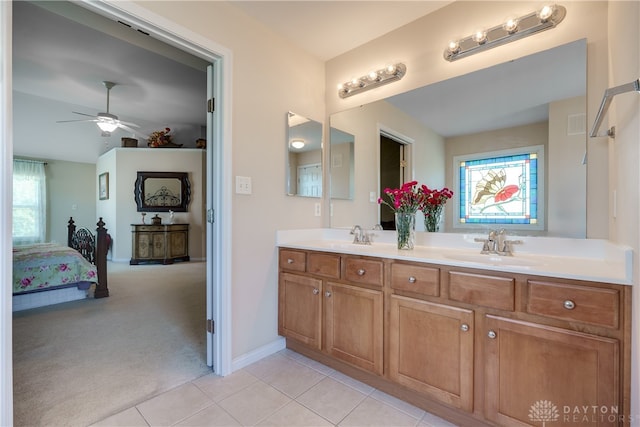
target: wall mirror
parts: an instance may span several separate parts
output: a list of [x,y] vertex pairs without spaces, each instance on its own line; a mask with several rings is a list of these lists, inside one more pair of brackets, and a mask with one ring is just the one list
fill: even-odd
[[330,162],[329,166],[330,170],[330,198],[335,199],[353,199],[354,193],[354,181],[355,177],[354,158],[354,135],[348,133],[332,127],[330,129]]
[[134,194],[138,212],[187,212],[189,206],[191,190],[187,172],[144,172],[138,171],[134,189]]
[[[331,195],[333,212],[331,227],[345,228],[357,223],[367,227],[380,222],[377,198],[379,194],[380,134],[395,133],[408,142],[410,153],[405,180],[414,179],[431,187],[449,186],[458,195],[455,187],[453,157],[463,155],[505,150],[514,147],[543,144],[545,148],[545,186],[543,195],[545,230],[527,232],[523,234],[586,238],[586,167],[585,162],[587,137],[586,108],[586,40],[583,39],[494,66],[331,115],[330,125],[354,136],[354,154],[358,167],[355,172],[353,200],[341,200]],[[483,232],[490,227],[476,228],[455,227],[454,203],[452,199],[446,206],[444,232]],[[534,136],[529,136],[529,127],[540,128]],[[333,139],[329,146],[333,152]]]
[[292,196],[311,197],[318,198],[322,197],[322,137],[323,129],[321,123],[292,112],[287,112],[287,135],[286,148],[287,162],[286,185],[286,194]]

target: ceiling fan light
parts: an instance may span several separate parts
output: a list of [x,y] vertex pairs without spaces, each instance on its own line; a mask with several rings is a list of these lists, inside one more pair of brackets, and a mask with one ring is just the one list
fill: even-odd
[[110,133],[117,129],[118,125],[117,123],[109,121],[99,121],[98,120],[97,125],[101,130],[101,131]]
[[294,140],[291,142],[291,146],[296,149],[300,149],[304,147],[305,146],[305,142],[302,140]]

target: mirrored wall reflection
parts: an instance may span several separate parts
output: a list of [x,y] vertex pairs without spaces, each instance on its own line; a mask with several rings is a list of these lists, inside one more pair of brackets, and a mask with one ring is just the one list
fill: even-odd
[[[358,143],[354,147],[357,164],[354,181],[355,191],[351,200],[334,200],[333,187],[331,193],[332,205],[331,228],[345,228],[357,224],[371,224],[382,223],[376,197],[381,195],[378,186],[381,177],[379,144],[383,130],[410,138],[409,176],[405,180],[414,179],[432,188],[448,187],[454,191],[454,197],[445,207],[444,232],[483,232],[483,227],[461,221],[458,196],[463,193],[456,187],[454,157],[465,155],[480,156],[497,151],[536,145],[545,146],[544,196],[539,197],[544,204],[539,213],[539,218],[544,217],[544,230],[522,230],[513,225],[513,230],[523,234],[586,238],[586,208],[587,180],[585,157],[587,137],[586,118],[587,42],[582,39],[530,55],[340,112],[331,115],[329,125],[354,135]],[[331,183],[335,171],[331,168]],[[333,134],[330,148],[333,153]]]
[[287,113],[287,140],[286,144],[287,156],[286,194],[291,196],[312,197],[318,198],[322,197],[322,135],[323,131],[321,123],[292,112]]
[[353,199],[354,191],[354,147],[355,139],[354,135],[348,133],[335,128],[331,126],[330,133],[330,139],[331,143],[330,150],[330,197],[333,199]]

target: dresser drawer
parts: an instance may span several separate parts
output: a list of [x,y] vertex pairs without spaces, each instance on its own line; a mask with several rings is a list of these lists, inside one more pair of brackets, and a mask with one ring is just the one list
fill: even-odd
[[165,228],[163,225],[135,225],[134,227],[133,225],[133,230],[137,232],[164,232]]
[[279,267],[284,270],[303,272],[307,271],[306,270],[306,253],[300,251],[281,249],[279,259]]
[[351,282],[370,285],[382,286],[383,282],[383,265],[382,261],[349,257],[345,257],[345,279]]
[[456,272],[449,272],[449,293],[450,299],[466,303],[504,310],[514,311],[515,305],[515,280],[511,278]]
[[439,282],[440,271],[438,268],[398,263],[394,263],[391,267],[391,285],[392,289],[414,292],[430,296],[439,296]]
[[535,281],[528,281],[528,299],[527,312],[562,319],[581,322],[613,328],[617,328],[619,324],[619,306],[620,296],[618,290],[565,284]]
[[329,254],[309,253],[308,256],[307,272],[314,274],[331,278],[340,278],[340,256]]

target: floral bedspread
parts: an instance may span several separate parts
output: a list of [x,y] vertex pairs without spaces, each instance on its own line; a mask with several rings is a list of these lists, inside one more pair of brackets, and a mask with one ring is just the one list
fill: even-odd
[[53,287],[69,285],[81,282],[97,282],[97,270],[95,266],[87,261],[80,253],[66,246],[51,243],[17,246],[13,248],[13,294],[47,289]]

